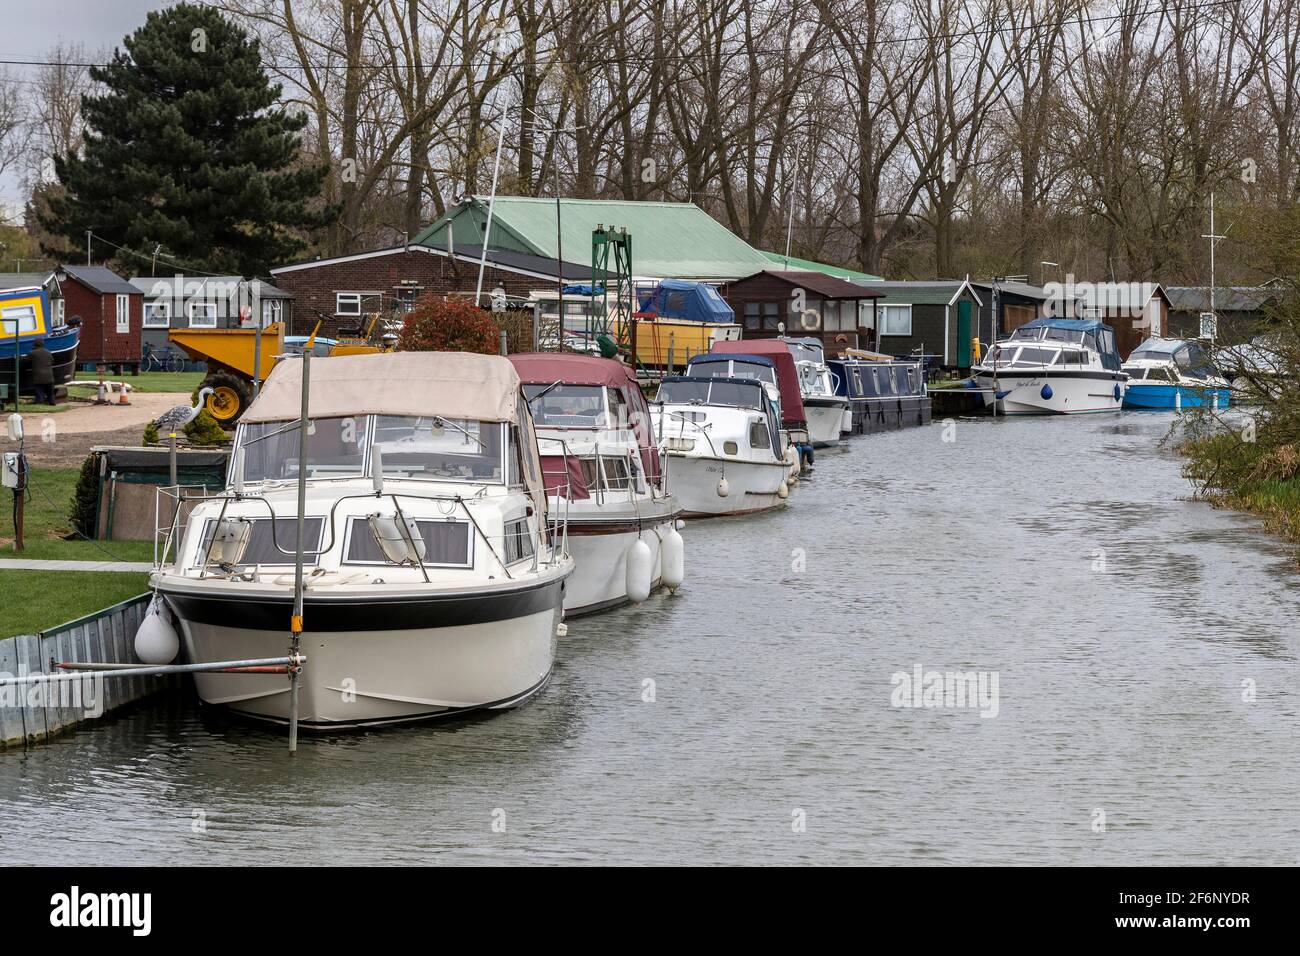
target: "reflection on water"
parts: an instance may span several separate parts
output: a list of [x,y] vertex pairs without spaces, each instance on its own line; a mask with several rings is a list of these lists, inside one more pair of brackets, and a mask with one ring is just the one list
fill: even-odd
[[[825,452],[782,514],[692,523],[688,528],[688,585],[678,596],[572,623],[552,685],[521,710],[451,724],[306,740],[290,758],[281,733],[203,715],[190,700],[169,701],[29,752],[0,752],[0,861],[17,862],[381,863],[461,862],[1300,863],[1296,585],[1286,546],[1256,531],[1253,519],[1189,502],[1177,459],[1156,447],[1170,420],[1160,413],[1107,419],[960,421],[950,443],[939,426],[853,440],[847,450]],[[975,708],[891,707],[894,674],[923,671],[988,671],[998,675],[999,715],[984,719]]]

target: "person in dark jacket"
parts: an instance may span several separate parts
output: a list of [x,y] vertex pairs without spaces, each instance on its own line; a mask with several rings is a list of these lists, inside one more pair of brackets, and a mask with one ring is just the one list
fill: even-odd
[[30,359],[36,404],[54,405],[54,382],[52,354],[45,346],[43,340],[37,340],[30,354]]

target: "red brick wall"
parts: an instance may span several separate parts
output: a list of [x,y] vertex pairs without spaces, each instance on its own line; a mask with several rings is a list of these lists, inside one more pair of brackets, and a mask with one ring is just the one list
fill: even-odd
[[[424,294],[468,293],[471,300],[475,291],[478,273],[477,264],[422,251],[398,251],[391,254],[328,264],[276,274],[271,278],[275,285],[295,295],[291,334],[309,334],[318,319],[322,321],[319,335],[336,338],[339,326],[354,327],[357,321],[355,317],[335,318],[335,292],[381,292],[386,296],[393,296],[404,280],[414,280]],[[554,280],[498,270],[488,265],[484,272],[483,291],[488,293],[500,286],[511,296],[527,296],[531,290],[553,288]],[[385,307],[391,306],[392,299],[384,299]]]
[[123,334],[116,330],[116,294],[101,295],[69,276],[62,281],[61,286],[65,300],[65,320],[80,316],[82,321],[77,360],[81,362],[139,362],[141,355],[142,295],[129,295],[130,332]]

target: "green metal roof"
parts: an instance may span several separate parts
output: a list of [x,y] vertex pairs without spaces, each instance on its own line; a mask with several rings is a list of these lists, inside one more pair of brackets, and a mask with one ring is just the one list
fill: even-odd
[[[694,204],[605,200],[561,199],[562,258],[569,263],[591,262],[591,234],[599,226],[628,229],[632,239],[632,272],[639,277],[734,280],[772,266],[771,261]],[[494,202],[492,232],[488,247],[557,258],[556,199],[497,196]],[[469,198],[411,240],[416,244],[445,248],[449,230],[456,245],[480,245],[486,224],[487,197],[475,196]]]
[[761,254],[767,258],[770,262],[796,270],[814,271],[838,278],[849,279],[880,280],[881,277],[863,272],[806,259],[792,256],[788,257],[774,252],[762,251]]

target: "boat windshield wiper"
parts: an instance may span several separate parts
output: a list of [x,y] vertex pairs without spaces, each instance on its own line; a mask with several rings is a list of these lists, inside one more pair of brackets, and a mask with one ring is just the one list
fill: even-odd
[[459,431],[468,438],[475,442],[481,450],[486,450],[486,445],[476,436],[470,433],[468,429],[452,421],[440,417],[434,416],[431,421],[437,426],[442,427],[449,425]]
[[528,399],[528,403],[531,408],[533,402],[535,402],[544,396],[562,383],[561,380],[558,380],[547,386],[535,395]]

